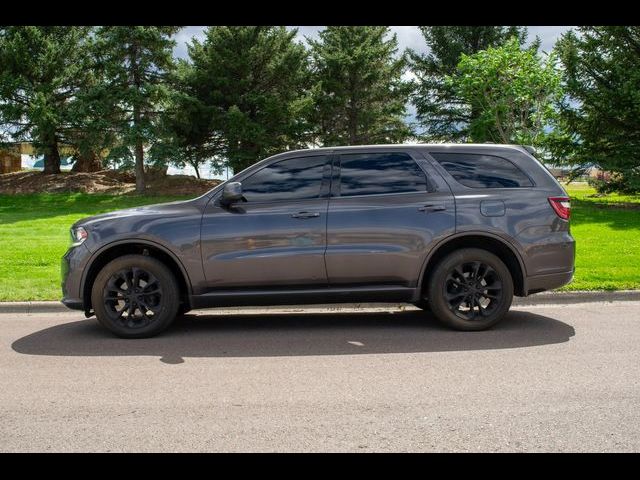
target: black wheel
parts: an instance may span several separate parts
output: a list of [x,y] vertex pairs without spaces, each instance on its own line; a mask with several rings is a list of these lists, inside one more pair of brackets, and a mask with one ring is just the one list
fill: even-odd
[[513,282],[509,270],[499,258],[488,251],[469,248],[453,252],[439,262],[429,279],[428,292],[429,303],[434,314],[444,324],[457,330],[474,331],[487,329],[501,321],[509,309],[513,298]]
[[154,336],[168,327],[175,318],[179,307],[179,291],[175,278],[169,269],[159,261],[151,257],[139,255],[128,255],[118,258],[105,265],[95,279],[92,290],[92,305],[97,318],[100,323],[118,336],[125,338],[142,338]]

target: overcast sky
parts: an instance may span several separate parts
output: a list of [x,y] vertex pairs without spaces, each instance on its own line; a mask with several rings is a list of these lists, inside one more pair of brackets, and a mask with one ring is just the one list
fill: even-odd
[[[411,48],[420,52],[426,52],[427,48],[420,31],[417,26],[391,26],[391,30],[397,34],[400,50],[401,51],[407,48]],[[538,35],[541,40],[541,51],[549,52],[561,34],[573,27],[567,26],[528,26],[529,41],[533,40]],[[203,32],[206,27],[202,26],[189,26],[181,30],[177,35],[177,44],[174,53],[176,57],[183,58],[187,58],[187,50],[186,46],[193,37],[203,39]],[[303,42],[305,37],[317,38],[318,32],[324,27],[320,26],[299,26],[297,27],[287,27],[291,29],[298,28],[298,38]]]
[[[399,45],[399,53],[406,48],[410,48],[424,54],[428,50],[422,34],[417,26],[390,26],[392,32],[396,33]],[[549,52],[562,34],[574,27],[566,26],[528,26],[528,42],[533,41],[537,35],[541,41],[541,51]],[[174,51],[175,56],[181,58],[187,58],[187,45],[193,38],[204,39],[204,26],[189,26],[184,28],[178,33],[176,38],[177,44]],[[290,26],[289,29],[297,28],[299,41],[305,41],[305,37],[318,38],[318,32],[324,28],[323,26],[300,26],[296,27]],[[405,117],[407,122],[414,123],[416,114],[415,105],[408,103]],[[412,72],[405,72],[405,79],[411,78]]]

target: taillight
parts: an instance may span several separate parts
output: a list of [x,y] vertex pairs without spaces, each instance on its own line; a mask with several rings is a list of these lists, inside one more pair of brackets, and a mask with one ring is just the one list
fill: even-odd
[[565,220],[569,220],[570,216],[570,197],[549,197],[548,200],[554,210],[559,217]]

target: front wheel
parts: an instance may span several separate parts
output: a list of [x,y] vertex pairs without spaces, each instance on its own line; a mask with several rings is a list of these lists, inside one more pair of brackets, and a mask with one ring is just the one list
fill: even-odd
[[171,271],[157,259],[148,256],[136,255],[126,255],[109,262],[97,275],[92,288],[92,306],[99,322],[119,337],[128,338],[142,338],[154,336],[168,327],[175,318],[179,307],[179,292],[177,283]]
[[452,252],[438,263],[429,279],[428,292],[429,304],[436,318],[446,325],[457,330],[472,331],[483,330],[491,327],[503,319],[510,307],[513,297],[513,280],[507,267],[497,256],[485,250],[469,248]]

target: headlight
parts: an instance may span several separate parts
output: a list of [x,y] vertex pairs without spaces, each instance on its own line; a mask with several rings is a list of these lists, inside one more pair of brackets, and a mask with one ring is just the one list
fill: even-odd
[[85,241],[88,236],[88,233],[85,228],[81,227],[71,228],[71,236],[72,246],[77,246],[81,244]]

